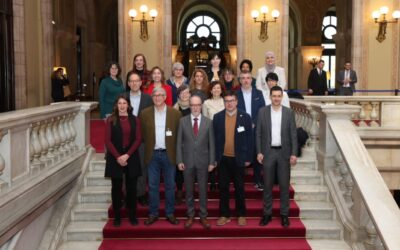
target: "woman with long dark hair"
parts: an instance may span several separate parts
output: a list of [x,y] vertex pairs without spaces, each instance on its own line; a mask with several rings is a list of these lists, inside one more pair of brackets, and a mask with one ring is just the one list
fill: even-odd
[[[135,53],[133,60],[133,65],[131,70],[139,75],[142,81],[142,87],[145,86],[148,81],[150,77],[150,72],[147,68],[147,62],[145,57],[144,54],[140,53],[136,54]],[[130,89],[128,85],[126,85],[126,91],[130,91]]]
[[121,224],[122,191],[123,175],[125,175],[126,195],[126,205],[129,210],[129,220],[132,225],[137,225],[138,221],[136,217],[136,202],[137,177],[141,175],[141,169],[138,148],[142,140],[141,135],[141,125],[139,119],[132,114],[132,109],[129,98],[125,95],[121,93],[117,98],[113,107],[113,111],[106,121],[105,143],[107,148],[106,157],[105,177],[111,178],[112,188],[112,205],[115,215],[113,225],[117,227]]

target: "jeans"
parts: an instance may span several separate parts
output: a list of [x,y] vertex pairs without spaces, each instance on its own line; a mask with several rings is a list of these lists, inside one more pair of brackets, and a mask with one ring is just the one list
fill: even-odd
[[175,178],[176,170],[175,166],[170,163],[168,156],[166,151],[153,151],[153,155],[148,165],[148,172],[149,194],[149,216],[158,217],[159,212],[160,196],[159,188],[160,184],[160,175],[162,171],[165,188],[166,210],[166,215],[170,216],[174,214],[175,206],[174,208],[175,200]]

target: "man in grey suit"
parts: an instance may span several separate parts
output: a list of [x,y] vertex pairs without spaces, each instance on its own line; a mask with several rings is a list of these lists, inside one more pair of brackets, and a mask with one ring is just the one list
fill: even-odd
[[355,84],[357,81],[357,75],[355,71],[351,69],[351,64],[350,62],[346,62],[344,66],[344,70],[340,71],[337,78],[337,82],[339,83],[339,95],[350,96],[352,96],[354,91],[355,91]]
[[272,192],[274,181],[275,173],[277,173],[279,188],[280,186],[280,204],[281,224],[285,227],[289,227],[289,197],[290,175],[290,165],[295,165],[297,161],[297,137],[295,119],[293,111],[290,109],[281,105],[283,93],[282,87],[277,86],[273,86],[270,91],[271,105],[264,107],[259,111],[256,129],[256,141],[257,159],[259,163],[263,164],[264,176],[263,215],[260,221],[260,226],[265,226],[272,220]]
[[207,221],[207,188],[208,172],[211,172],[215,166],[215,158],[214,137],[213,128],[211,120],[201,114],[202,100],[199,96],[194,95],[190,99],[190,104],[191,114],[180,119],[180,121],[177,136],[177,147],[176,160],[179,170],[183,171],[186,195],[187,214],[188,218],[184,226],[186,228],[190,228],[194,222],[195,211],[194,202],[194,197],[193,193],[194,189],[195,177],[197,177],[199,191],[200,213],[200,222],[204,228],[209,229],[211,224]]

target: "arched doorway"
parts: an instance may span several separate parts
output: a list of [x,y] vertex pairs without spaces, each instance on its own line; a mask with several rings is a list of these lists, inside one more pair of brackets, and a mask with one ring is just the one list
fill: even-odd
[[226,16],[216,3],[203,4],[192,4],[183,9],[177,23],[177,36],[178,48],[176,60],[182,62],[185,67],[185,73],[188,77],[196,67],[205,68],[208,66],[209,55],[216,52],[223,55],[221,65],[223,67],[230,62],[230,57],[228,48],[229,42],[229,23]]

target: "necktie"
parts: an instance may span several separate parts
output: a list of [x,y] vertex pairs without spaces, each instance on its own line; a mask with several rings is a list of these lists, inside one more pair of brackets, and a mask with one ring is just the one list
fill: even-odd
[[194,135],[197,136],[198,134],[199,129],[198,126],[198,118],[194,118],[194,122],[193,129]]

